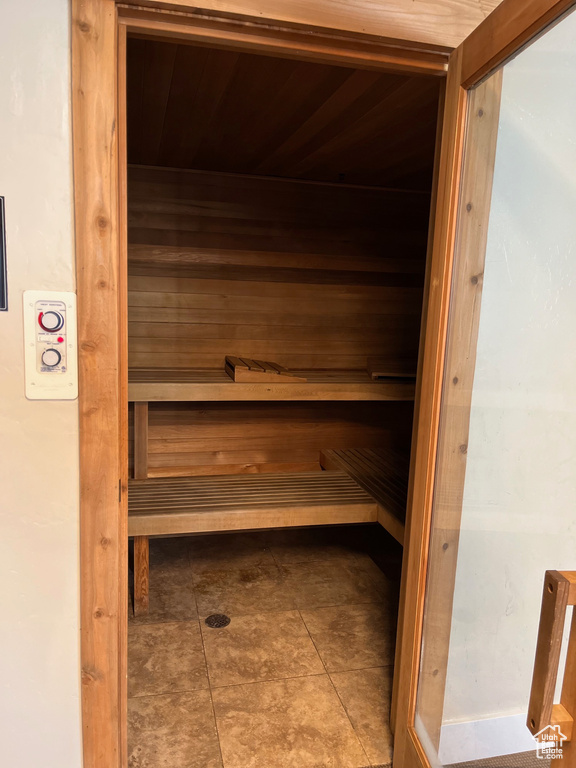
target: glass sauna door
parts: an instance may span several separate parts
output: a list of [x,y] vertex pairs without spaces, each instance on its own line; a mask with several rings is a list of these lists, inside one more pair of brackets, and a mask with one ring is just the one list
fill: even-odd
[[576,14],[571,12],[477,86],[469,94],[436,468],[423,630],[414,728],[431,766],[477,765],[498,768],[542,765],[542,754],[526,725],[545,571],[576,569]]

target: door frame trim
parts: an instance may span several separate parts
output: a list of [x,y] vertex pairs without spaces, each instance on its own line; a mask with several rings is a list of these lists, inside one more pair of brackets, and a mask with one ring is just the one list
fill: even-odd
[[468,97],[469,91],[494,70],[519,51],[576,5],[575,0],[533,0],[526,4],[521,0],[504,0],[452,54],[448,70],[433,242],[430,267],[431,275],[425,324],[426,333],[419,377],[421,383],[420,406],[414,427],[413,453],[410,479],[406,536],[408,547],[403,563],[401,604],[402,610],[400,633],[402,647],[396,658],[393,711],[394,715],[394,768],[431,768],[415,729],[416,705],[423,625],[441,404],[452,278]]
[[127,319],[126,296],[127,262],[125,56],[127,34],[172,38],[210,46],[228,47],[286,57],[388,71],[445,77],[449,55],[448,49],[323,28],[202,13],[190,2],[190,11],[166,11],[163,3],[143,9],[111,0],[71,0],[73,164],[78,314],[80,469],[81,695],[84,768],[125,768],[127,761],[127,507],[128,465],[127,374]]

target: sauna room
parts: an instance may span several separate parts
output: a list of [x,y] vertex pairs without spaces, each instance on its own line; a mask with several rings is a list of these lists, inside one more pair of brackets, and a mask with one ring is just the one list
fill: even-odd
[[[441,79],[199,46],[178,41],[132,37],[127,40],[127,146],[129,425],[129,535],[131,540],[129,630],[129,755],[134,765],[155,765],[159,750],[177,748],[179,755],[202,753],[201,766],[277,765],[273,758],[254,763],[238,742],[238,729],[257,729],[249,749],[283,751],[287,744],[269,744],[263,723],[271,718],[254,701],[295,700],[286,716],[297,739],[304,738],[312,710],[320,765],[382,765],[390,763],[391,737],[388,720],[420,336]],[[362,729],[357,695],[372,703],[373,729]],[[334,750],[349,762],[331,762]]]

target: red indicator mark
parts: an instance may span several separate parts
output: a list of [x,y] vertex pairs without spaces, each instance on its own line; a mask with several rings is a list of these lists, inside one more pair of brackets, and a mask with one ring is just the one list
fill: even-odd
[[60,336],[57,339],[58,342],[61,343],[64,341],[64,338]]

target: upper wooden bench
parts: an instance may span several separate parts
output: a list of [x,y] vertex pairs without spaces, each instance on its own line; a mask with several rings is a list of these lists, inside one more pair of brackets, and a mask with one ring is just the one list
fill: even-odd
[[302,401],[317,400],[340,401],[383,401],[388,400],[409,401],[414,399],[415,384],[412,379],[394,379],[373,381],[367,371],[355,370],[321,371],[292,371],[296,375],[300,374],[308,380],[304,382],[285,381],[286,377],[278,377],[278,383],[234,382],[224,370],[180,369],[130,369],[129,375],[128,397],[131,402],[176,401],[208,402],[221,401]]
[[320,456],[320,464],[325,469],[346,473],[375,499],[378,505],[378,522],[402,545],[404,540],[409,464],[409,456],[388,449],[353,449],[349,450],[322,450]]

